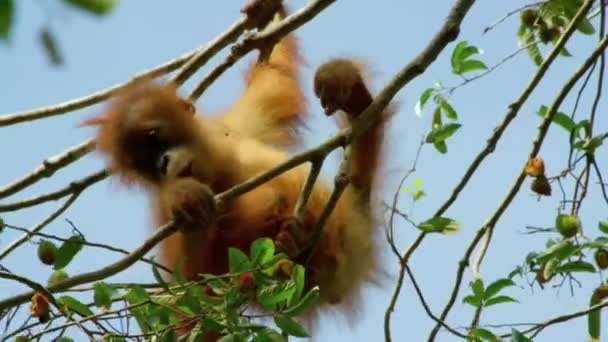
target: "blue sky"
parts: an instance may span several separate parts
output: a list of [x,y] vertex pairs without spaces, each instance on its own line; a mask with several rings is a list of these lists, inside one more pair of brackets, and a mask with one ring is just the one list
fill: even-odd
[[[54,2],[17,1],[17,17],[10,44],[0,44],[0,114],[9,113],[66,101],[121,82],[140,71],[162,63],[209,41],[238,18],[242,1],[183,1],[145,2],[123,1],[110,16],[99,18],[83,15]],[[306,137],[311,147],[335,132],[312,97],[311,81],[315,66],[336,55],[367,58],[375,70],[374,89],[379,89],[421,50],[440,27],[453,1],[444,0],[407,2],[395,0],[337,2],[297,32],[308,66],[302,71],[313,121]],[[597,38],[579,35],[567,46],[574,57],[558,59],[478,173],[446,215],[461,221],[462,230],[458,235],[428,237],[410,263],[432,310],[438,314],[446,302],[454,280],[457,263],[479,226],[490,216],[511,185],[526,158],[539,121],[536,111],[542,104],[549,104],[563,83],[592,49]],[[509,104],[519,95],[536,69],[524,52],[493,73],[455,92],[452,102],[464,127],[449,140],[449,154],[440,156],[431,146],[425,146],[416,171],[428,196],[413,208],[404,193],[400,209],[413,212],[413,218],[418,221],[428,218],[446,198],[505,113]],[[71,208],[45,230],[66,237],[72,228],[63,219],[71,219],[90,241],[110,243],[129,250],[140,244],[148,234],[151,223],[147,216],[147,203],[142,193],[122,190],[115,182],[106,181],[87,190]],[[45,158],[88,138],[93,131],[75,126],[103,109],[103,104],[51,118],[3,128],[0,135],[1,166],[0,183],[6,183],[31,170]],[[560,196],[538,200],[530,191],[528,179],[497,227],[493,242],[480,272],[487,283],[507,274],[522,261],[530,250],[543,250],[547,235],[521,235],[526,225],[552,227]],[[384,171],[387,182],[384,198],[390,198],[400,176],[409,168],[421,138],[430,126],[430,112],[418,118],[412,110],[421,92],[438,80],[449,86],[460,82],[449,73],[452,43],[426,73],[412,82],[396,96],[402,107],[391,127],[389,157]],[[531,290],[520,281],[521,287],[506,291],[522,304],[506,304],[487,309],[480,323],[535,322],[584,308],[598,276],[581,276],[583,285],[572,298],[566,286],[559,293],[551,288]],[[483,29],[508,11],[522,5],[524,1],[478,1],[465,21],[460,37],[485,50],[482,60],[491,66],[516,49],[517,16],[483,36]],[[370,341],[383,339],[383,315],[394,285],[391,279],[383,289],[366,289],[361,319],[350,325],[328,317],[317,336],[319,341],[345,340]],[[426,315],[407,280],[392,320],[395,341],[425,340],[433,323]],[[243,59],[200,98],[196,106],[205,113],[225,108],[242,90]],[[49,191],[103,167],[102,160],[95,153],[3,203]],[[35,245],[24,245],[3,262],[5,266],[45,283],[51,269],[41,266],[35,256]],[[550,176],[558,172],[566,165],[568,137],[563,130],[552,128],[541,152]],[[50,67],[38,45],[37,32],[47,22],[56,34],[67,64],[59,68]],[[579,341],[586,338],[586,319],[547,329],[536,341]],[[595,184],[581,212],[586,231],[595,236],[597,221],[605,218],[606,206]],[[121,256],[88,248],[66,270],[71,274],[96,269]],[[56,202],[18,212],[1,215],[9,224],[28,227],[37,223],[62,203]],[[469,325],[474,310],[460,301],[471,275],[467,270],[461,295],[447,320],[451,326]],[[114,281],[152,280],[150,269],[144,263],[110,279]],[[418,232],[401,222],[395,229],[400,249],[406,249]],[[21,285],[1,280],[2,298],[25,290]],[[187,83],[185,92],[223,57],[221,53]],[[606,129],[605,98],[601,101],[596,133]],[[394,280],[397,269],[396,258],[385,252],[385,264]],[[9,231],[0,234],[0,249],[19,235]],[[588,110],[592,92],[583,96],[582,116]],[[437,341],[450,341],[458,339],[442,331]],[[560,110],[569,113],[573,103],[571,95]],[[288,2],[292,8],[304,6],[308,1],[296,0]],[[336,165],[327,165],[324,170],[330,177]],[[602,154],[598,156],[601,167],[606,165]]]

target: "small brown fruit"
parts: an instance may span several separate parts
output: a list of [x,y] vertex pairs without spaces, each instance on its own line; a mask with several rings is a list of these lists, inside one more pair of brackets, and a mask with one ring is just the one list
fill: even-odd
[[595,261],[599,268],[603,270],[607,268],[608,268],[608,250],[601,248],[596,251],[594,255]]
[[36,292],[32,297],[31,302],[30,313],[31,317],[34,317],[39,319],[41,323],[48,321],[49,317],[49,302],[47,298],[41,292]]
[[538,16],[538,11],[535,9],[526,9],[520,12],[520,14],[521,22],[528,27],[532,27],[534,24]]
[[535,178],[531,185],[531,190],[540,195],[549,196],[551,195],[552,191],[550,183],[549,183],[547,178],[543,175],[542,175]]

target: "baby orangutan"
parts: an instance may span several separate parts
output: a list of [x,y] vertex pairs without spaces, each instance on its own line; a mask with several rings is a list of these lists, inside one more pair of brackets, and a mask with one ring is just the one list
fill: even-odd
[[[158,226],[178,217],[183,225],[180,231],[164,241],[161,246],[162,260],[172,267],[179,258],[183,258],[183,272],[190,280],[202,273],[222,274],[228,271],[228,247],[238,247],[247,253],[251,243],[259,237],[269,237],[291,257],[296,257],[310,242],[315,226],[329,198],[331,186],[321,181],[316,182],[297,228],[308,236],[304,240],[293,233],[295,206],[310,168],[306,164],[292,169],[246,193],[223,203],[221,213],[216,209],[213,196],[266,171],[289,158],[285,147],[298,139],[297,128],[306,118],[305,99],[298,78],[301,63],[294,38],[290,34],[276,43],[267,58],[254,64],[247,73],[245,91],[230,109],[213,116],[200,116],[190,102],[180,97],[174,87],[149,84],[136,86],[119,95],[109,109],[88,123],[98,125],[96,140],[98,149],[108,158],[110,171],[129,184],[139,184],[148,191],[155,207],[154,216]],[[320,300],[313,311],[318,312],[324,308],[336,308],[346,314],[352,313],[362,285],[378,279],[379,273],[376,241],[379,235],[376,227],[371,192],[380,160],[383,133],[388,111],[352,145],[350,166],[347,173],[349,183],[325,225],[322,235],[306,269],[309,286],[320,286]],[[373,100],[358,65],[349,59],[333,59],[320,66],[314,77],[314,91],[327,115],[343,110],[347,124],[352,123]]]

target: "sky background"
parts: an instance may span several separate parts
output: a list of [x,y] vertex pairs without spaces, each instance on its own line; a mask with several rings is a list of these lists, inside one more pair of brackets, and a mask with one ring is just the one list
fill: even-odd
[[[123,1],[109,16],[98,18],[77,12],[55,1],[17,1],[17,11],[10,44],[0,44],[0,115],[62,102],[123,82],[134,74],[188,52],[214,38],[238,18],[243,1],[203,1],[185,0],[177,2],[163,1]],[[313,99],[311,81],[316,66],[334,56],[354,56],[368,59],[375,70],[374,89],[380,89],[396,71],[410,61],[439,29],[453,1],[442,0],[428,1],[338,1],[297,32],[307,64],[302,74],[309,100],[312,120],[306,139],[310,147],[331,136],[336,130]],[[430,306],[437,315],[442,310],[454,282],[456,266],[479,226],[493,213],[524,164],[540,118],[535,114],[540,105],[549,105],[559,89],[593,47],[598,37],[577,35],[568,46],[573,58],[558,58],[490,156],[446,215],[457,219],[463,227],[458,235],[428,237],[412,258],[410,264]],[[399,208],[412,214],[415,221],[425,220],[443,203],[470,163],[532,76],[536,68],[524,52],[489,75],[458,90],[451,99],[463,126],[449,141],[449,154],[441,155],[428,145],[424,148],[416,171],[428,196],[413,208],[404,192]],[[132,250],[149,235],[151,225],[143,192],[121,190],[116,182],[105,181],[88,189],[71,208],[44,231],[67,237],[72,229],[64,219],[71,219],[90,241],[101,242]],[[104,108],[103,104],[47,119],[1,128],[0,133],[0,184],[8,183],[35,168],[46,158],[90,137],[92,129],[75,127]],[[548,235],[523,235],[526,225],[552,227],[559,200],[558,189],[554,186],[554,196],[540,200],[529,191],[529,178],[497,226],[494,239],[480,272],[487,283],[510,273],[531,250],[542,251]],[[403,105],[390,129],[390,149],[383,176],[386,180],[385,198],[391,197],[399,178],[411,167],[420,139],[430,126],[430,108],[419,119],[413,109],[422,91],[438,80],[449,86],[461,81],[450,73],[449,57],[455,44],[450,45],[424,75],[411,82],[395,98]],[[600,282],[597,275],[581,275],[582,286],[572,297],[566,285],[562,290],[530,288],[522,281],[504,292],[522,303],[501,305],[485,310],[480,324],[536,322],[585,308],[592,289]],[[517,15],[484,35],[482,29],[526,1],[478,1],[464,22],[459,40],[465,39],[484,50],[483,61],[490,66],[517,49],[516,32],[519,22]],[[382,289],[370,288],[365,291],[360,320],[349,325],[332,317],[325,319],[316,340],[371,341],[383,339],[383,319],[397,273],[397,262],[384,243],[384,263],[392,278]],[[407,279],[391,322],[395,341],[424,341],[434,324],[425,313]],[[228,107],[242,89],[241,75],[249,56],[221,77],[197,102],[198,110],[212,112]],[[13,197],[0,201],[4,203],[50,191],[103,167],[99,154],[93,154]],[[1,262],[7,268],[45,283],[52,270],[40,264],[35,255],[35,245],[27,243]],[[564,130],[553,126],[541,151],[549,175],[554,175],[566,166],[568,137]],[[587,234],[597,236],[597,221],[606,218],[606,206],[593,177],[593,185],[581,212]],[[121,255],[87,247],[65,271],[71,274],[94,270],[118,259]],[[535,341],[581,341],[587,338],[585,317],[571,323],[555,326],[541,333]],[[38,43],[38,30],[48,23],[55,33],[67,64],[59,68],[50,67]],[[37,224],[62,203],[55,202],[13,213],[0,214],[9,223],[27,228]],[[474,310],[461,302],[472,274],[467,270],[459,298],[446,321],[453,327],[469,325]],[[114,282],[154,280],[147,264],[141,264],[111,278]],[[405,250],[419,232],[400,221],[395,229],[400,250]],[[225,56],[225,50],[198,72],[185,86],[184,94]],[[0,298],[23,292],[24,286],[0,279]],[[606,131],[605,98],[601,100],[596,132]],[[7,230],[0,234],[0,250],[20,235]],[[587,115],[593,92],[585,93],[579,115]],[[574,96],[570,96],[560,110],[570,114]],[[294,9],[305,5],[308,1],[294,0],[286,2]],[[443,331],[437,341],[460,340]],[[336,163],[324,166],[324,174],[332,176]],[[607,163],[602,149],[598,157],[602,170]]]

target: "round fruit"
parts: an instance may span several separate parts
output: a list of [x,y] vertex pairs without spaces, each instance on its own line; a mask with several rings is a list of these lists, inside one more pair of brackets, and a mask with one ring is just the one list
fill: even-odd
[[604,269],[608,268],[608,250],[604,249],[599,249],[595,252],[594,256],[596,263],[600,269],[604,270]]
[[564,214],[559,214],[556,219],[556,229],[563,237],[568,238],[575,236],[581,229],[581,222],[577,216]]
[[53,272],[50,276],[47,282],[48,286],[52,286],[56,284],[69,278],[68,274],[62,269]]
[[538,14],[537,10],[535,9],[526,9],[520,12],[520,14],[522,23],[526,26],[529,27],[533,26],[537,18]]
[[46,240],[42,240],[39,245],[37,250],[39,260],[43,263],[47,265],[53,265],[55,261],[57,252],[57,248],[53,242]]
[[255,285],[253,273],[251,272],[243,272],[239,277],[239,286],[242,290],[246,290],[253,289]]

